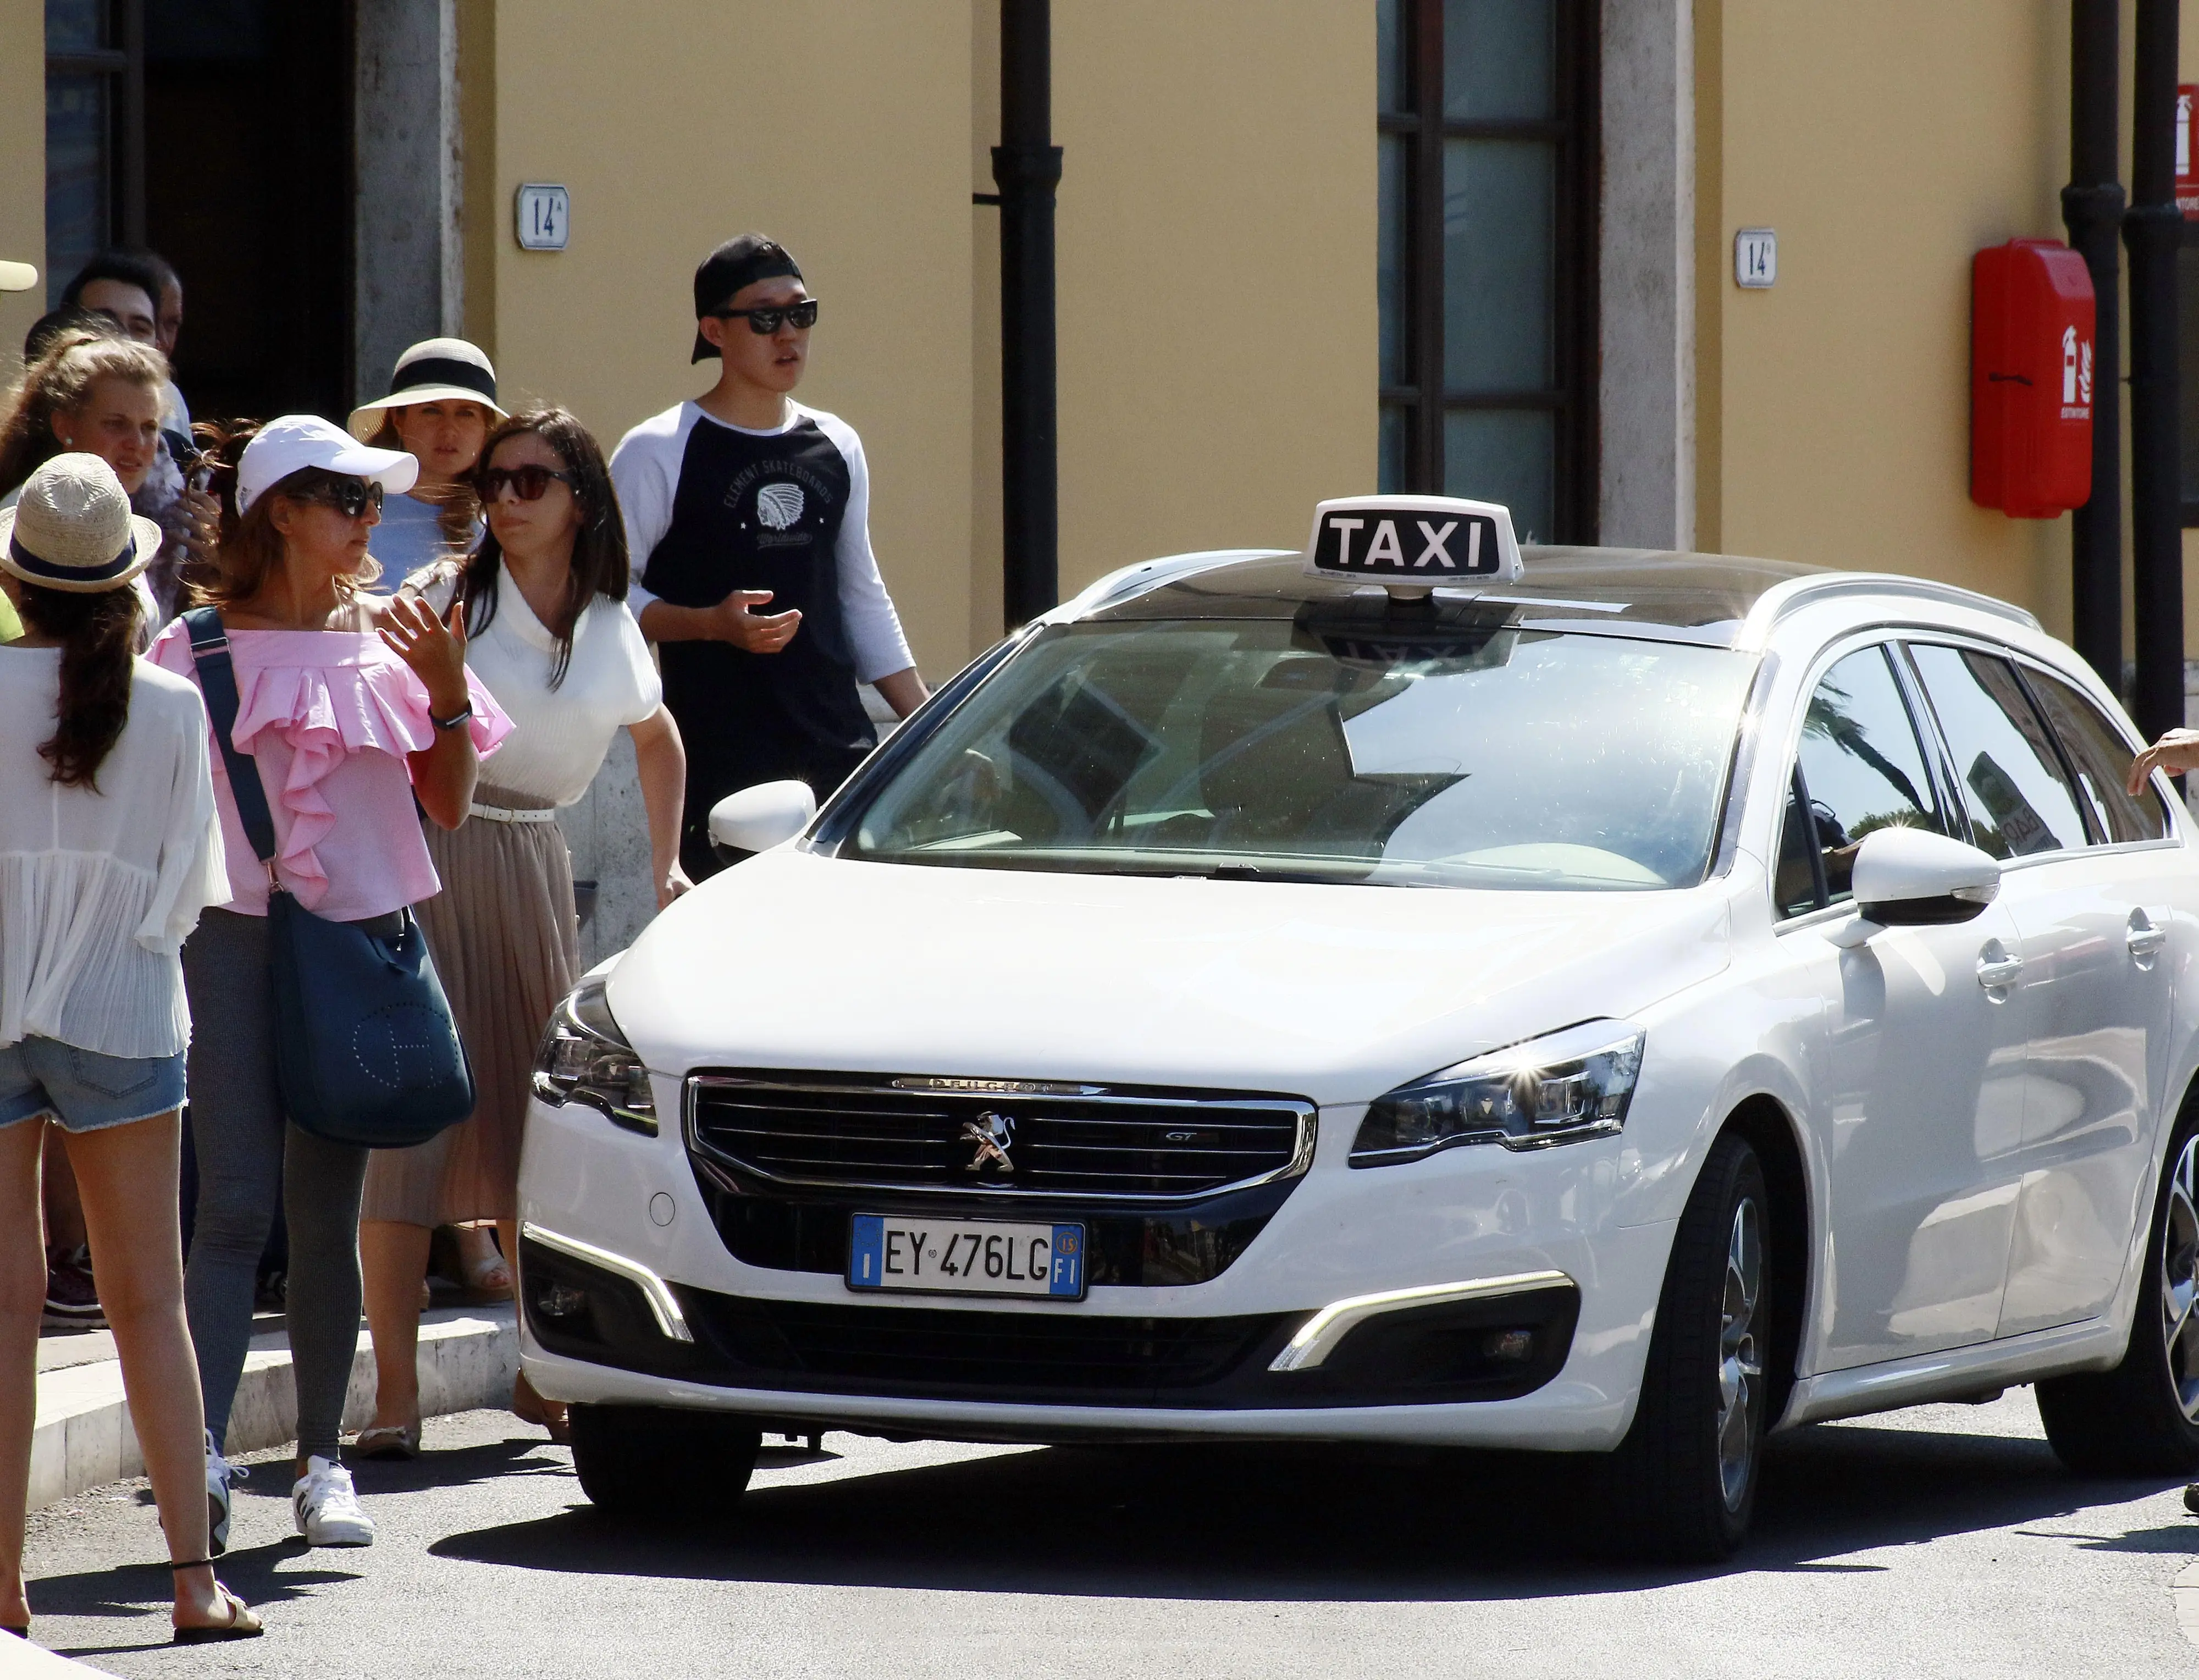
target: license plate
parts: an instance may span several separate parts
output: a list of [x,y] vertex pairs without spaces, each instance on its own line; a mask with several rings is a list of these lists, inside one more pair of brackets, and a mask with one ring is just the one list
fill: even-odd
[[1085,1228],[1079,1223],[1016,1222],[857,1214],[853,1216],[847,1284],[855,1290],[1035,1297],[1081,1300],[1085,1293]]

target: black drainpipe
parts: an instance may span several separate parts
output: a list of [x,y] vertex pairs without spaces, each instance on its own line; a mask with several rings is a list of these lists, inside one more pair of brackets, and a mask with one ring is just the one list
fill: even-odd
[[2138,0],[2135,50],[2132,204],[2123,222],[2130,262],[2133,594],[2137,661],[2133,711],[2139,727],[2149,738],[2184,723],[2182,551],[2176,274],[2183,220],[2174,201],[2173,155],[2178,71],[2179,0]]
[[1063,152],[1050,139],[1050,0],[1000,0],[1001,141],[991,154],[1000,212],[1004,590],[1004,624],[1012,630],[1059,604],[1054,208]]
[[2091,498],[2073,516],[2073,644],[2114,692],[2122,694],[2120,383],[2118,233],[2126,205],[2118,174],[2119,0],[2074,0],[2072,7],[2071,180],[2062,194],[2062,213],[2072,245],[2085,260],[2097,297]]

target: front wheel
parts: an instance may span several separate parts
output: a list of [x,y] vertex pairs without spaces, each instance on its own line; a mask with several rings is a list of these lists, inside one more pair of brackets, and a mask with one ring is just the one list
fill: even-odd
[[1762,1164],[1747,1139],[1729,1132],[1714,1143],[1678,1224],[1632,1427],[1612,1460],[1620,1520],[1617,1538],[1632,1555],[1673,1562],[1713,1562],[1730,1555],[1746,1536],[1756,1495],[1767,1410],[1764,1352],[1772,1342],[1767,1257],[1771,1210]]
[[2037,1384],[2038,1405],[2050,1444],[2066,1467],[2082,1474],[2127,1476],[2188,1475],[2199,1469],[2199,1110],[2186,1110],[2172,1136],[2167,1157],[2169,1165],[2159,1189],[2130,1339],[2123,1361],[2111,1370],[2046,1380]]
[[728,1514],[747,1487],[761,1444],[761,1432],[734,1415],[666,1408],[575,1404],[569,1409],[575,1467],[584,1492],[598,1508],[624,1514],[666,1516],[692,1520]]

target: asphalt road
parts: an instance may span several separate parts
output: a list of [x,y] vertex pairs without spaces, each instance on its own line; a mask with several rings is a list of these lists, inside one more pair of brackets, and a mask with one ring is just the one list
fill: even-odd
[[1684,1574],[1615,1568],[1593,1555],[1594,1485],[1531,1461],[1322,1451],[969,1448],[830,1435],[822,1458],[774,1449],[731,1525],[714,1534],[664,1532],[601,1519],[585,1503],[564,1451],[500,1413],[432,1421],[429,1453],[414,1464],[360,1466],[360,1489],[382,1531],[372,1550],[308,1552],[292,1537],[280,1460],[244,1486],[225,1578],[264,1610],[269,1636],[230,1647],[169,1648],[154,1521],[142,1484],[121,1484],[33,1516],[29,1556],[38,1640],[121,1677],[516,1677],[621,1680],[661,1676],[887,1677],[1479,1675],[2129,1677],[2199,1673],[2199,1651],[2179,1631],[2169,1584],[2199,1550],[2199,1521],[2183,1514],[2179,1487],[2070,1479],[2045,1449],[2027,1389],[1989,1406],[1930,1408],[1782,1437],[1768,1469],[1755,1539],[1729,1568]]

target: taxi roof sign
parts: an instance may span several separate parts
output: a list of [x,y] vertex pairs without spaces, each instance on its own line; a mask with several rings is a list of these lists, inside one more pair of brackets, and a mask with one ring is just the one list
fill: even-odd
[[1420,592],[1441,584],[1464,581],[1515,581],[1522,575],[1522,562],[1508,508],[1500,505],[1450,498],[1414,495],[1372,495],[1332,499],[1319,503],[1304,558],[1305,569],[1313,575],[1361,580]]

